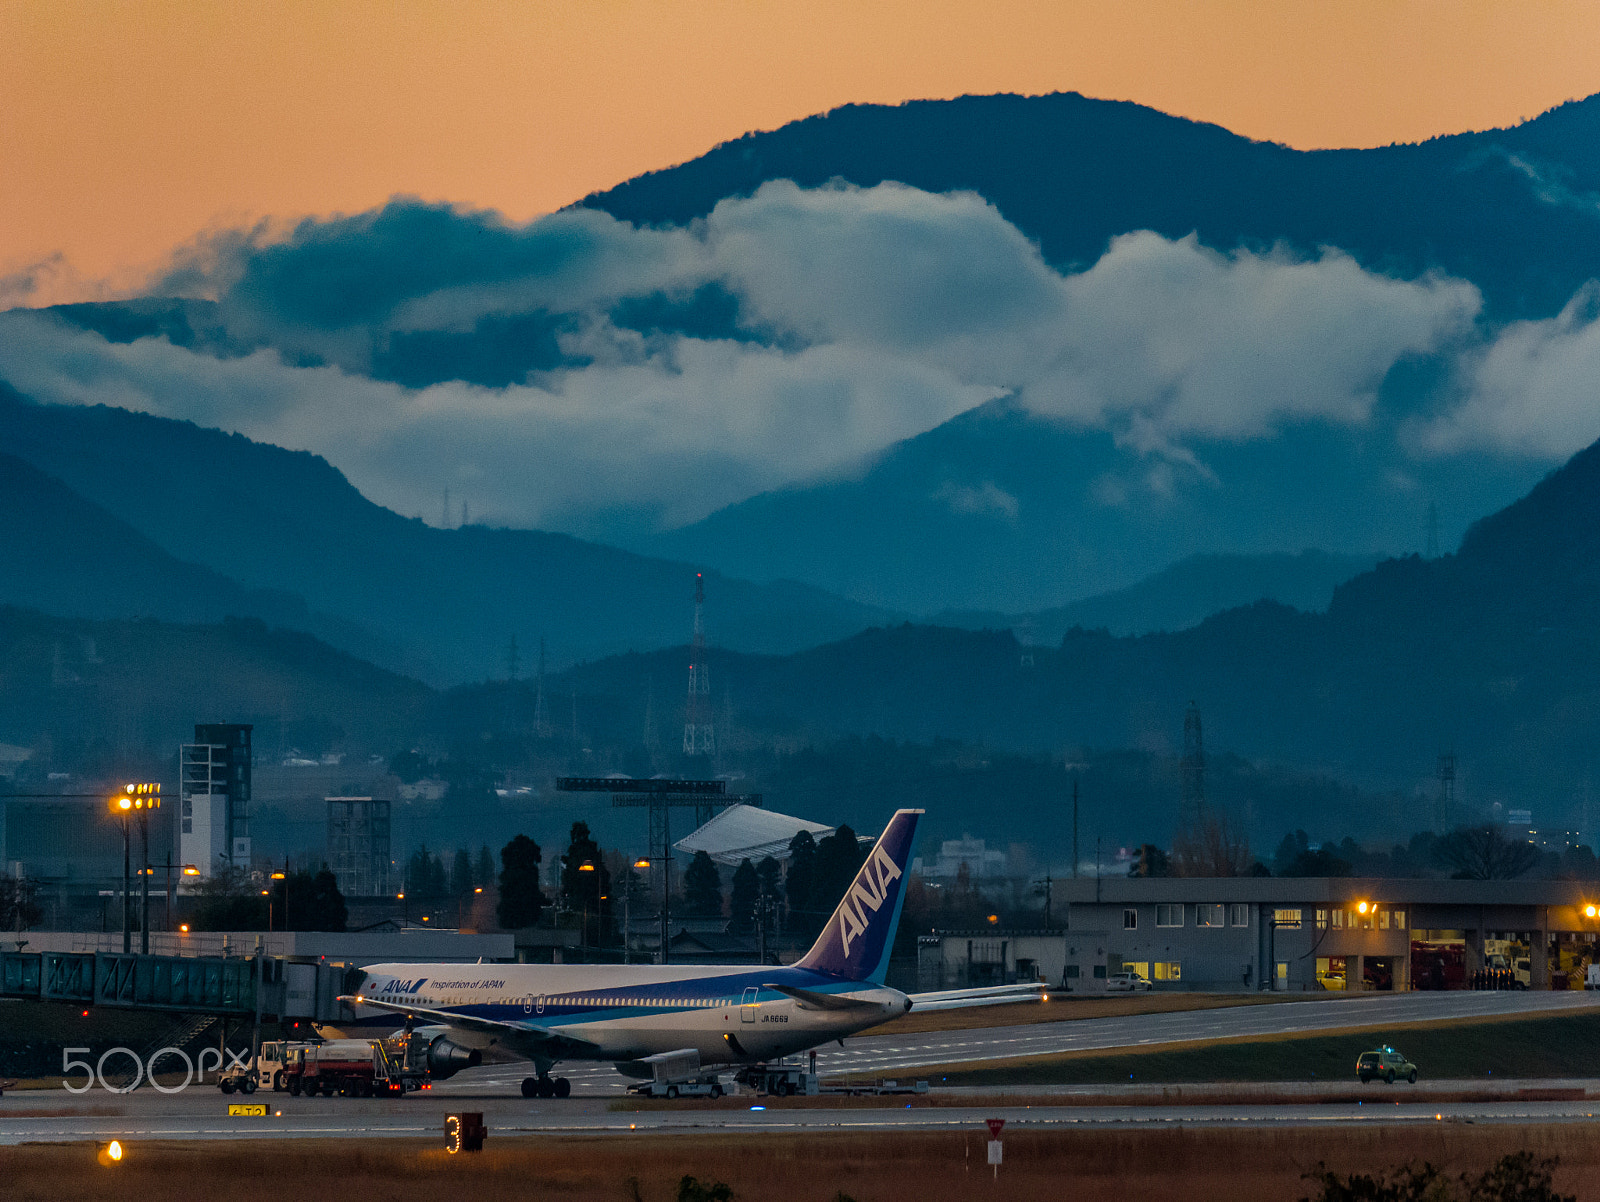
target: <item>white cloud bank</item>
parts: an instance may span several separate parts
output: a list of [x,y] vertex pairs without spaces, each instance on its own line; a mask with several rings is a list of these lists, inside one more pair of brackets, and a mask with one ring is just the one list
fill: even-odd
[[[1384,374],[1407,356],[1470,354],[1470,389],[1457,408],[1416,436],[1416,447],[1435,454],[1474,444],[1556,457],[1594,437],[1600,340],[1591,299],[1550,322],[1514,326],[1485,347],[1475,327],[1481,298],[1469,283],[1446,279],[1397,280],[1367,272],[1337,251],[1310,260],[1244,250],[1228,254],[1142,232],[1117,239],[1088,271],[1064,276],[981,197],[930,194],[897,185],[807,190],[774,182],[685,229],[639,230],[597,212],[572,210],[516,228],[477,216],[414,210],[471,237],[433,263],[403,240],[378,241],[378,218],[301,229],[299,246],[257,247],[242,238],[215,278],[232,329],[268,336],[290,359],[318,353],[332,366],[295,366],[275,349],[223,360],[151,339],[119,345],[28,313],[0,317],[0,376],[42,401],[115,404],[197,422],[326,456],[367,495],[402,512],[432,515],[446,485],[488,520],[590,532],[621,511],[670,527],[761,491],[849,469],[889,446],[1003,394],[1042,415],[1115,434],[1131,450],[1164,462],[1194,462],[1194,440],[1264,438],[1291,422],[1369,423]],[[540,310],[569,316],[566,349],[593,360],[496,389],[452,381],[414,390],[367,377],[373,348],[398,331],[470,331],[481,318]],[[620,329],[607,316],[625,298],[689,296],[709,284],[738,299],[740,336],[695,337]],[[948,500],[1011,518],[1015,499],[961,494]],[[328,302],[352,276],[364,289],[348,305]]]

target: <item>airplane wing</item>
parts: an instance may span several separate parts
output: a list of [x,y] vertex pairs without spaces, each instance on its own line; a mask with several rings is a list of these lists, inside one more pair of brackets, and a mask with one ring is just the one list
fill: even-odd
[[359,1005],[422,1020],[426,1022],[499,1037],[517,1051],[531,1050],[553,1054],[599,1051],[598,1045],[548,1028],[526,1023],[491,1020],[435,1008],[373,1000],[357,995],[340,995],[337,1000],[354,1006]]
[[762,988],[779,992],[795,1000],[803,1009],[821,1011],[830,1011],[879,1008],[880,1003],[832,994],[828,994],[780,984],[763,984]]
[[952,1009],[1048,1000],[1048,986],[1040,983],[985,987],[941,991],[908,995],[913,1002],[913,1012],[928,1012]]

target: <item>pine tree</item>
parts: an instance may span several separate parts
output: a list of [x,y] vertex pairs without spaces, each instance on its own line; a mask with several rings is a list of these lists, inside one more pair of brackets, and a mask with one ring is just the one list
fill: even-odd
[[864,856],[853,830],[847,825],[841,825],[835,832],[817,844],[815,881],[810,901],[810,907],[818,927],[837,906],[860,869]]
[[539,845],[525,835],[519,834],[504,846],[500,854],[502,869],[499,875],[499,901],[497,911],[498,921],[503,928],[516,929],[532,926],[538,921],[546,900],[541,890],[539,881],[542,852]]
[[729,931],[738,934],[747,934],[754,930],[755,920],[754,912],[761,895],[761,877],[747,857],[740,864],[734,874],[730,894],[730,914]]
[[456,850],[450,876],[450,893],[455,896],[471,893],[473,886],[473,875],[471,857],[465,848]]
[[475,887],[487,888],[495,884],[496,873],[494,857],[486,844],[481,847],[475,867],[473,883]]
[[810,906],[810,900],[816,880],[817,845],[812,835],[803,829],[795,835],[790,843],[790,857],[784,885],[788,904],[786,929],[791,933],[803,935],[814,933],[814,922]]
[[684,898],[686,913],[696,917],[716,917],[722,914],[722,893],[720,877],[715,865],[703,850],[696,852],[684,875]]
[[608,929],[610,909],[610,873],[586,823],[580,821],[573,823],[570,833],[568,850],[561,860],[561,897],[566,908],[583,917],[585,923],[584,940],[599,944],[603,932]]

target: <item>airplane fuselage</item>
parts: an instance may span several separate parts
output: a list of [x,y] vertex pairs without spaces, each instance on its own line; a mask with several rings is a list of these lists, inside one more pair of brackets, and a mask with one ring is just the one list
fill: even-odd
[[[797,967],[473,964],[376,964],[367,967],[361,997],[392,1005],[413,1006],[436,1015],[450,1014],[450,1041],[465,1047],[537,1059],[549,1035],[565,1036],[581,1045],[563,1049],[557,1059],[626,1062],[657,1054],[695,1048],[706,1065],[760,1062],[794,1054],[888,1021],[910,1010],[910,1000],[898,990]],[[834,1010],[784,994],[772,984],[866,1004]],[[356,1004],[357,1023],[395,1023],[395,1014]]]

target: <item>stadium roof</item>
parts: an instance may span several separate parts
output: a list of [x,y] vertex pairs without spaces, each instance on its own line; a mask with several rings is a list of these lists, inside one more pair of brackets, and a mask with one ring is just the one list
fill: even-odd
[[677,850],[692,854],[703,850],[715,862],[735,867],[746,858],[756,862],[768,856],[780,859],[787,857],[790,840],[803,829],[818,839],[832,833],[834,828],[760,808],[740,804],[729,807],[674,845]]

